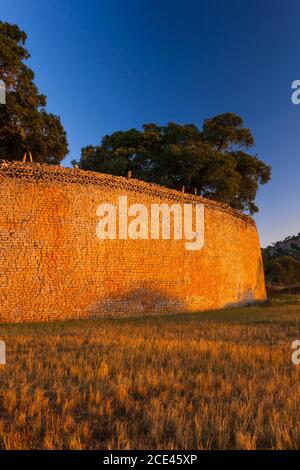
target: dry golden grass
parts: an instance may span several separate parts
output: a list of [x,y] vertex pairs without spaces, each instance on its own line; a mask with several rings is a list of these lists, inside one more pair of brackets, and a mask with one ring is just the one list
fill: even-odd
[[300,338],[300,307],[293,305],[271,305],[198,314],[132,319],[106,319],[34,325],[9,325],[0,327],[0,337],[7,342],[7,366],[0,366],[0,449],[188,449],[294,449],[300,447],[300,367],[291,363],[291,341]]

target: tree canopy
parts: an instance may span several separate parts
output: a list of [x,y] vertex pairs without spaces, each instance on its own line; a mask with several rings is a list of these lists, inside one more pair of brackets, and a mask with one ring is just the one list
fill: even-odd
[[296,258],[292,256],[286,256],[286,255],[274,257],[268,257],[264,251],[263,254],[266,282],[284,285],[289,286],[295,285],[299,285],[300,281],[300,261]]
[[171,122],[165,126],[161,126],[151,123],[143,125],[143,130],[131,129],[124,131],[118,131],[103,137],[100,145],[94,146],[90,145],[83,148],[79,162],[72,161],[81,168],[115,175],[126,176],[128,171],[132,171],[133,176],[148,182],[152,182],[179,190],[184,186],[186,191],[192,193],[197,189],[197,194],[219,201],[225,202],[234,208],[247,211],[253,213],[258,211],[255,200],[259,185],[267,183],[270,178],[271,168],[255,156],[248,153],[248,149],[255,144],[250,129],[244,127],[242,118],[233,113],[225,113],[204,121],[202,129],[193,124],[182,125]]
[[18,26],[0,21],[0,79],[2,78],[6,86],[6,105],[0,105],[0,158],[11,160],[20,160],[25,150],[31,150],[35,161],[53,164],[57,164],[68,154],[68,145],[65,131],[58,116],[46,112],[46,97],[39,92],[34,82],[34,72],[24,63],[30,56],[24,45],[27,37],[25,32],[21,31]]

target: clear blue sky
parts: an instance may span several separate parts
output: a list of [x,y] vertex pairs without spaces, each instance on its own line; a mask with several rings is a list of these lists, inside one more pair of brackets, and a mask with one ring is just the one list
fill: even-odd
[[299,6],[298,0],[170,0],[1,0],[0,20],[18,24],[28,35],[27,47],[32,55],[29,64],[36,74],[36,82],[41,92],[47,94],[48,110],[60,115],[68,135],[70,153],[64,164],[69,165],[71,159],[79,158],[81,146],[98,143],[103,135],[121,129],[136,127],[148,122],[163,124],[171,121],[201,125],[204,119],[230,110],[244,117],[246,126],[252,129],[256,142],[255,154],[273,167],[272,182],[261,188],[257,200],[261,212],[256,217],[262,246],[300,231],[300,107],[292,104],[290,98],[292,81],[300,78],[299,48],[300,44]]

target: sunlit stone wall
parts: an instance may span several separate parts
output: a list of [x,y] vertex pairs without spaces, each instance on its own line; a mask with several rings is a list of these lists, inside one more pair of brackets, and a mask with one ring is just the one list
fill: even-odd
[[[1,162],[0,170],[0,322],[46,321],[80,317],[150,315],[164,313],[199,311],[265,300],[265,288],[259,240],[255,224],[252,219],[222,204],[135,180],[54,166]],[[119,196],[128,196],[128,203],[142,203],[149,207],[153,203],[204,204],[204,247],[197,251],[186,251],[184,240],[101,240],[96,236],[97,218],[97,207],[104,202],[117,204]]]

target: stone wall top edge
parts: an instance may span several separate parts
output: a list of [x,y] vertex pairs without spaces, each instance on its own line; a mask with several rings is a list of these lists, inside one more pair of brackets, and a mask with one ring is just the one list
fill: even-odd
[[176,190],[155,184],[132,178],[128,179],[124,177],[77,169],[74,169],[53,165],[34,163],[23,163],[19,161],[12,161],[0,160],[0,176],[4,177],[48,182],[74,183],[86,185],[93,185],[104,188],[110,189],[122,189],[150,196],[185,203],[191,203],[198,204],[203,203],[205,207],[226,213],[245,222],[250,225],[255,225],[253,218],[238,211],[223,203],[186,193],[182,193]]

